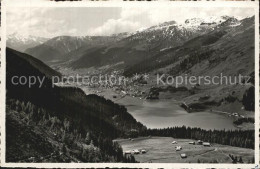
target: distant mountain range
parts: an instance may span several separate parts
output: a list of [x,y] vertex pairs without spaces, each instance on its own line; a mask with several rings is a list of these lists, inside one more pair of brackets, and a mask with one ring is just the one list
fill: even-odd
[[[58,67],[78,69],[94,67],[98,68],[103,66],[114,67],[110,70],[122,69],[127,77],[137,73],[141,73],[154,71],[168,67],[164,72],[178,74],[184,73],[184,70],[191,69],[197,65],[202,64],[202,60],[210,63],[206,69],[197,69],[192,72],[196,74],[203,72],[207,69],[211,72],[215,69],[216,65],[224,63],[234,57],[238,61],[242,59],[246,61],[242,65],[238,63],[232,62],[234,69],[229,69],[225,72],[232,74],[239,72],[249,74],[253,69],[247,69],[252,66],[250,61],[253,57],[254,17],[239,20],[234,17],[225,16],[219,17],[197,18],[187,19],[184,23],[180,24],[174,21],[171,21],[156,25],[149,28],[130,33],[123,33],[110,36],[86,36],[82,37],[60,36],[45,41],[40,38],[32,38],[38,45],[26,49],[25,53],[33,56],[49,65],[55,65]],[[189,65],[189,67],[179,67],[174,69],[171,65],[179,62],[183,62],[187,57],[191,57],[192,53],[196,52],[202,54],[210,50],[210,55]],[[15,35],[9,37],[7,46],[11,46],[12,39],[16,39],[17,43],[26,42],[30,40],[16,37]],[[226,67],[222,66],[217,72],[227,69]],[[241,52],[239,56],[231,51]],[[171,68],[169,71],[169,65]]]
[[233,17],[225,16],[219,17],[197,18],[187,19],[184,23],[180,24],[174,21],[171,21],[156,25],[149,28],[130,33],[123,33],[110,36],[104,36],[92,37],[90,36],[80,37],[62,36],[53,38],[45,41],[42,38],[36,39],[34,37],[33,46],[29,39],[17,38],[15,35],[8,37],[7,46],[11,47],[14,46],[20,46],[15,44],[27,44],[22,47],[25,52],[43,61],[49,65],[67,62],[65,65],[74,69],[82,68],[86,68],[94,66],[98,67],[109,64],[123,63],[127,67],[137,64],[155,55],[182,45],[192,39],[205,34],[222,29],[228,30],[234,27],[239,27],[242,21],[239,20]]
[[[232,18],[227,19],[226,21],[211,27],[212,25],[208,28],[207,33],[203,33],[184,42],[180,45],[171,47],[155,52],[150,58],[143,61],[132,66],[127,67],[125,70],[125,75],[130,76],[136,73],[143,73],[153,71],[167,67],[168,70],[164,70],[164,73],[168,73],[176,75],[181,75],[179,74],[190,72],[191,75],[202,75],[207,73],[207,75],[218,74],[222,72],[233,75],[239,72],[241,73],[250,74],[254,69],[254,16],[240,21],[236,19]],[[206,25],[203,21],[200,25]],[[186,61],[188,62],[186,66],[184,66]],[[241,59],[244,61],[242,65]]]
[[48,38],[47,38],[32,36],[25,37],[16,33],[14,33],[12,34],[7,36],[7,46],[18,51],[23,52],[27,49],[30,48],[35,47],[41,44],[42,44],[48,40]]

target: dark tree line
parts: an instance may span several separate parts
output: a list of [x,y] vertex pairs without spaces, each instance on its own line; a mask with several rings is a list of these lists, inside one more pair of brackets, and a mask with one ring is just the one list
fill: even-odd
[[239,118],[233,122],[235,125],[240,125],[245,122],[246,123],[255,123],[255,122],[254,118],[250,118],[248,117],[246,118]]
[[194,66],[196,64],[210,57],[214,51],[215,50],[208,50],[210,49],[205,50],[199,49],[201,50],[196,50],[191,52],[188,58],[185,58],[185,59],[181,61],[180,65],[180,69],[183,70],[187,70]]
[[245,110],[252,111],[256,110],[255,109],[255,89],[252,85],[248,90],[246,90],[243,96],[242,102],[245,108]]
[[[232,163],[236,164],[237,163],[244,163],[243,159],[240,155],[239,157],[231,154],[229,154],[230,159],[231,157]],[[254,157],[250,160],[249,158],[248,163],[254,163],[255,161]]]
[[228,145],[237,147],[248,148],[254,149],[254,142],[255,140],[254,135],[254,131],[252,130],[243,131],[241,130],[205,130],[198,128],[193,128],[182,126],[184,127],[175,127],[163,129],[149,129],[142,133],[143,136],[150,136],[148,135],[156,136],[171,137],[176,138],[191,139],[200,140],[212,143],[216,143],[224,145]]

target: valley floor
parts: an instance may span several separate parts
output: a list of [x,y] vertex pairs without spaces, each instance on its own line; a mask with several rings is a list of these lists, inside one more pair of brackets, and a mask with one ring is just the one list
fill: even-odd
[[[134,154],[136,160],[142,163],[199,163],[197,162],[204,163],[232,163],[232,160],[229,155],[237,156],[238,160],[241,156],[243,163],[251,163],[254,157],[254,150],[250,149],[229,146],[216,144],[212,144],[211,147],[205,147],[202,145],[193,145],[188,142],[195,141],[197,140],[183,139],[176,139],[169,137],[139,137],[141,138],[136,138],[132,140],[126,139],[121,139],[115,140],[122,146],[124,153],[125,151],[140,150],[146,150],[146,154]],[[175,146],[181,146],[183,150],[179,151],[175,150]],[[187,158],[181,158],[180,154],[181,156],[184,152],[187,156]],[[177,141],[177,144],[172,144],[173,141]]]

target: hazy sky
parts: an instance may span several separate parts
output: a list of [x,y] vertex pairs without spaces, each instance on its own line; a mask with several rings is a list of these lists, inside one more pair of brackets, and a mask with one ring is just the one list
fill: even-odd
[[234,16],[240,19],[254,15],[254,10],[249,8],[171,8],[118,8],[107,7],[99,8],[95,7],[95,8],[86,7],[82,8],[32,8],[16,7],[7,9],[7,34],[17,33],[26,36],[30,35],[44,37],[51,37],[63,35],[83,36],[86,35],[108,35],[123,32],[130,32],[155,25],[162,22],[174,20],[180,23],[189,18],[216,16],[224,16],[222,15]]

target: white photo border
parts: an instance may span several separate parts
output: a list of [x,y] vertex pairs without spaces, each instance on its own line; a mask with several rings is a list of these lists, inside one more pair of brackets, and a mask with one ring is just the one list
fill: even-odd
[[[3,0],[1,6],[1,32],[1,58],[0,78],[1,82],[0,93],[1,104],[0,105],[1,117],[0,121],[1,133],[1,150],[0,167],[23,167],[46,168],[103,168],[108,167],[115,168],[113,167],[136,168],[259,168],[259,124],[260,126],[259,117],[259,5],[257,1],[149,1],[110,1],[85,1],[61,2],[38,0]],[[157,6],[164,7],[162,6],[185,7],[229,7],[250,8],[254,9],[255,15],[255,164],[214,164],[182,163],[10,163],[5,161],[6,149],[5,134],[5,119],[6,85],[5,81],[6,79],[6,12],[8,7],[64,7],[62,8],[71,7],[141,7],[159,7]]]

